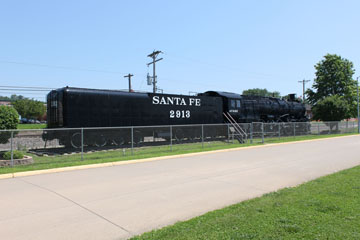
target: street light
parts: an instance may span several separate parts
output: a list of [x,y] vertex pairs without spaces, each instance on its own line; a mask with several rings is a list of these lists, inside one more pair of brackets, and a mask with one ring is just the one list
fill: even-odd
[[358,81],[360,76],[358,76],[357,79],[357,86],[356,84],[357,88],[357,112],[358,128],[358,135],[360,132],[360,125],[359,110],[359,83],[358,85],[359,81]]

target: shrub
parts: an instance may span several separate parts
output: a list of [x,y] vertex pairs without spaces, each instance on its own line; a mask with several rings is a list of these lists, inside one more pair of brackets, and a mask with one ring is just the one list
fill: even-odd
[[328,96],[318,101],[316,105],[312,108],[313,114],[313,119],[315,120],[328,121],[340,121],[346,118],[350,117],[351,116],[347,114],[350,110],[350,106],[344,98],[344,97],[338,95],[334,95],[332,96]]
[[[19,116],[17,112],[13,107],[5,106],[0,106],[0,130],[9,129],[16,129],[19,119],[18,121]],[[0,132],[0,144],[3,143],[7,143],[10,137],[11,137],[11,133],[9,132]]]
[[[20,159],[24,158],[24,154],[22,152],[15,150],[13,152],[13,159]],[[4,153],[3,154],[3,159],[8,160],[12,159],[11,158],[11,151],[9,151]]]

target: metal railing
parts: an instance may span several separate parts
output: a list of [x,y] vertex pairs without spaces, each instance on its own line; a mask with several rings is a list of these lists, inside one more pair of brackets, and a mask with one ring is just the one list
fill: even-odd
[[[224,116],[227,120],[232,126],[232,138],[234,138],[235,134],[238,138],[238,141],[241,143],[246,143],[247,141],[247,135],[246,133],[239,124],[240,123],[237,123],[231,115],[230,113],[226,112],[223,113]],[[240,135],[240,139],[239,137]]]
[[[186,152],[211,147],[220,149],[222,145],[235,144],[233,131],[231,131],[232,124],[202,124],[198,125],[145,126],[123,127],[87,128],[45,129],[23,130],[0,130],[0,154],[9,151],[11,158],[6,162],[0,157],[0,166],[10,167],[19,164],[14,159],[14,154],[16,150],[29,154],[39,162],[44,161],[73,161],[89,159],[110,158],[118,159],[145,154],[151,155],[155,152],[168,152],[181,151]],[[270,123],[255,122],[251,123],[237,123],[249,140],[251,144],[273,142],[283,138],[291,138],[300,136],[333,134],[356,133],[358,125],[354,122],[304,122]]]

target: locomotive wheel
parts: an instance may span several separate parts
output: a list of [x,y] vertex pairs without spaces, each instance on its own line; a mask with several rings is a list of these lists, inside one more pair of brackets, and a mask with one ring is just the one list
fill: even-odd
[[175,139],[180,142],[184,139],[184,132],[180,129],[176,129],[175,132]]
[[77,132],[75,133],[71,136],[71,140],[70,142],[72,147],[75,148],[80,148],[81,146],[81,133]]
[[94,143],[96,147],[101,147],[105,146],[107,142],[105,137],[103,136],[105,135],[100,134],[102,135],[97,136],[95,139],[95,143]]
[[139,144],[144,141],[144,137],[142,135],[140,131],[134,131],[134,135],[133,138],[134,144],[138,145]]
[[195,140],[195,135],[191,133],[189,133],[188,140],[192,142]]
[[273,120],[270,120],[268,123],[269,129],[270,131],[274,131],[275,125]]
[[117,136],[119,137],[114,138],[112,141],[114,145],[119,146],[123,145],[125,143],[125,139],[121,136]]

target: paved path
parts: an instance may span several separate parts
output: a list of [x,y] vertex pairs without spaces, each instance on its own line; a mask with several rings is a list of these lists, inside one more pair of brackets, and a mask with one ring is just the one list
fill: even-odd
[[41,175],[0,180],[0,239],[77,239],[121,239],[196,216],[212,210],[288,186],[293,186],[312,179],[360,164],[359,150],[360,146],[360,135],[322,140],[246,149],[188,157],[110,167]]

